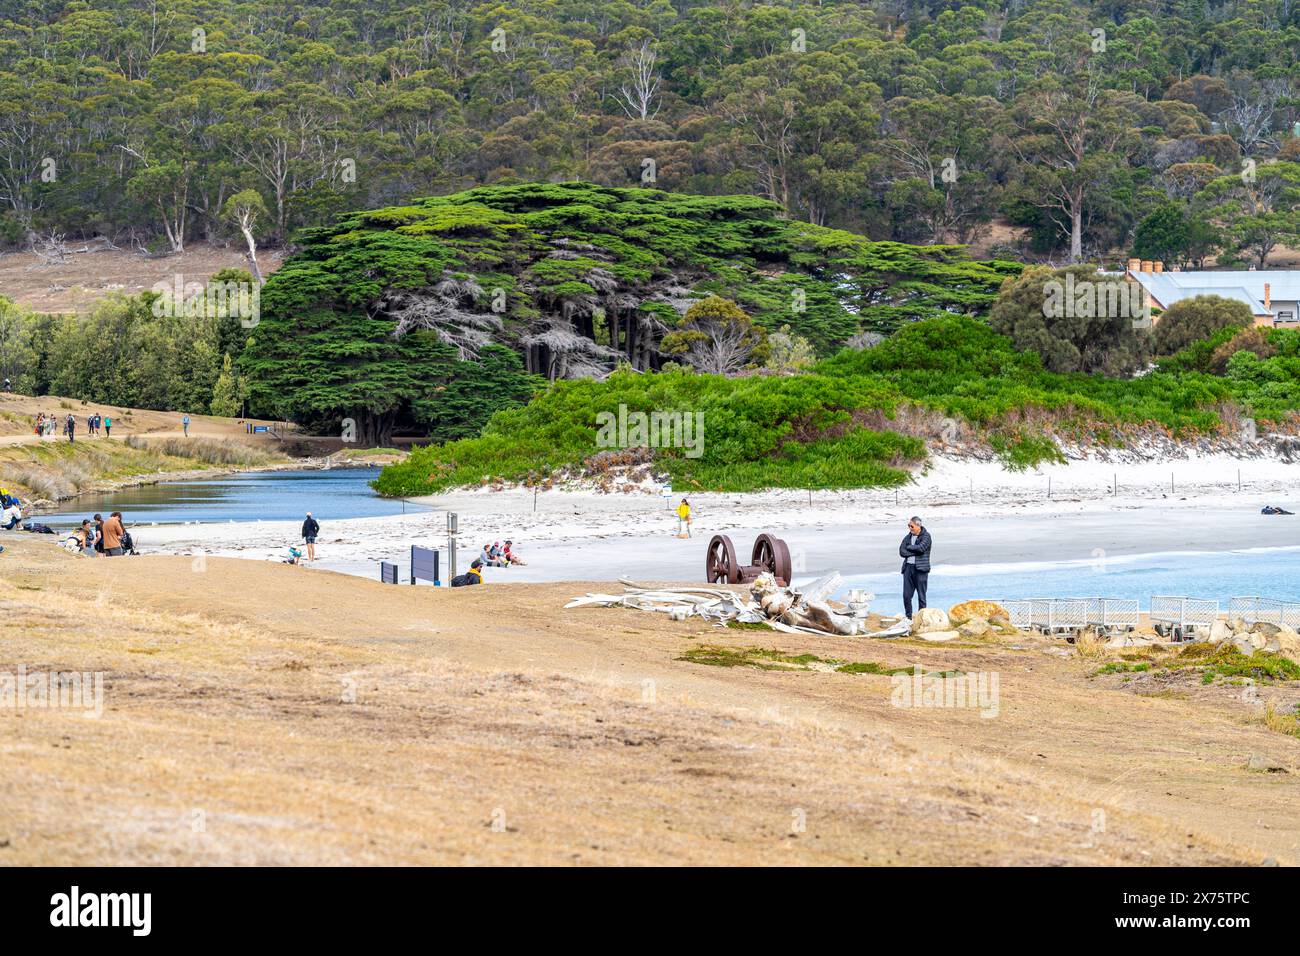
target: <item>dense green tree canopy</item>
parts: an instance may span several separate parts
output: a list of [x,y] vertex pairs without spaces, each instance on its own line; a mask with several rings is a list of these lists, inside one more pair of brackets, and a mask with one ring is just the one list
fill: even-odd
[[[663,362],[663,337],[697,300],[720,295],[764,330],[789,327],[827,354],[859,332],[950,312],[975,314],[990,304],[1002,279],[1020,269],[1013,264],[972,262],[959,247],[874,242],[850,233],[783,218],[776,204],[752,196],[694,197],[644,189],[618,189],[582,183],[498,185],[341,217],[334,225],[302,231],[301,250],[270,278],[262,292],[262,314],[241,363],[255,407],[311,420],[353,418],[380,439],[414,402],[427,402],[430,363],[442,363],[448,350],[458,361],[472,361],[490,344],[509,346],[521,356],[525,370],[550,379],[601,376],[624,361],[639,370],[658,368]],[[701,332],[695,327],[675,332],[678,338]]]
[[13,248],[39,236],[103,234],[165,252],[197,239],[240,241],[239,226],[224,214],[229,197],[252,189],[263,198],[255,240],[283,244],[299,226],[321,226],[346,209],[381,207],[488,183],[585,179],[613,186],[651,186],[702,195],[754,194],[779,203],[791,217],[888,241],[962,242],[989,235],[998,216],[1028,229],[1027,251],[1078,259],[1127,250],[1137,224],[1167,201],[1194,217],[1215,206],[1228,228],[1228,252],[1257,256],[1280,231],[1276,209],[1259,222],[1244,221],[1224,190],[1196,199],[1208,182],[1293,155],[1300,6],[1285,0],[1176,0],[1156,5],[1125,0],[933,0],[721,3],[716,0],[508,0],[494,4],[393,0],[15,0],[0,11],[0,242]]

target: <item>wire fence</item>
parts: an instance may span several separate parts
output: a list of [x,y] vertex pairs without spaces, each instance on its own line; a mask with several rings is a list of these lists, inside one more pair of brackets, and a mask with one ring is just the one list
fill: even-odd
[[1097,627],[1108,628],[1124,627],[1129,628],[1137,626],[1139,622],[1140,608],[1138,599],[1125,599],[1109,597],[1089,597],[1074,599],[1086,602],[1086,623]]
[[1294,629],[1300,629],[1300,602],[1292,602],[1258,596],[1238,596],[1230,599],[1228,613],[1230,619],[1240,618],[1248,623],[1266,622],[1286,625]]
[[1149,615],[1153,624],[1165,624],[1180,630],[1190,627],[1211,625],[1219,617],[1219,602],[1215,600],[1183,596],[1158,595],[1151,598]]

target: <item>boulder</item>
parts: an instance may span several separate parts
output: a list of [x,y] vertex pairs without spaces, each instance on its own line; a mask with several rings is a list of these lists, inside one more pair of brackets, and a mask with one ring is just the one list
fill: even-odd
[[1233,633],[1232,629],[1227,621],[1216,619],[1209,629],[1208,640],[1214,644],[1220,644],[1231,637]]
[[922,640],[934,642],[942,642],[954,640],[960,636],[959,630],[935,630],[918,633],[914,636]]
[[1248,656],[1252,654],[1256,648],[1251,642],[1247,635],[1242,634],[1236,636],[1229,642],[1234,646],[1243,654]]
[[1280,632],[1274,637],[1270,643],[1276,642],[1278,646],[1276,653],[1280,653],[1300,663],[1300,634]]
[[1257,622],[1249,628],[1249,633],[1254,634],[1261,634],[1268,638],[1272,638],[1281,634],[1289,634],[1296,637],[1296,631],[1285,624],[1266,622]]
[[946,612],[938,608],[925,608],[917,611],[912,620],[912,634],[918,635],[928,632],[951,630],[951,623]]
[[994,602],[983,600],[971,600],[954,605],[947,613],[952,624],[958,625],[976,618],[980,618],[987,622],[996,616],[1000,616],[1009,619],[1007,611],[1001,606]]
[[961,623],[958,629],[959,633],[965,637],[981,637],[986,635],[993,631],[993,628],[988,621],[981,617],[976,616],[968,619]]
[[1243,619],[1238,617],[1233,619],[1229,622],[1229,626],[1233,634],[1240,634],[1244,633],[1249,629],[1247,624]]
[[1133,632],[1115,635],[1107,644],[1108,647],[1115,648],[1134,647],[1149,646],[1157,642],[1149,637]]

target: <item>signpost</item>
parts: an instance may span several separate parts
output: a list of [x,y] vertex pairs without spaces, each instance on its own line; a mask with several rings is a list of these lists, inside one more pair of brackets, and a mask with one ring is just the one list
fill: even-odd
[[447,521],[448,549],[448,565],[450,578],[456,577],[457,569],[457,549],[458,517],[456,513],[448,512]]
[[399,571],[398,564],[380,561],[380,576],[381,582],[386,583],[395,584],[399,583],[398,577]]
[[411,546],[411,584],[415,585],[419,579],[430,581],[436,586],[441,584],[439,573],[440,555],[436,549],[430,549],[418,546]]

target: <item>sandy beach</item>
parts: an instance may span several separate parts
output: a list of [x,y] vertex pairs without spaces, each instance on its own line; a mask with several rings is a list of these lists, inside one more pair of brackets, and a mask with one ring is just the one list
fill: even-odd
[[[1191,459],[1117,462],[1092,459],[1020,472],[1007,471],[1000,463],[938,457],[904,489],[839,492],[772,491],[758,494],[688,494],[696,514],[690,541],[677,538],[673,510],[681,491],[668,500],[656,494],[609,494],[586,490],[533,492],[523,489],[470,491],[413,500],[425,509],[399,516],[323,522],[315,568],[376,577],[381,559],[406,564],[412,543],[445,549],[447,512],[458,514],[461,571],[485,543],[510,538],[528,566],[490,570],[490,579],[517,582],[637,579],[702,580],[704,544],[715,533],[730,534],[743,553],[760,531],[773,531],[789,542],[797,576],[836,570],[846,574],[896,571],[896,545],[909,515],[920,514],[939,542],[937,556],[948,568],[1096,560],[1166,552],[1290,547],[1300,544],[1300,528],[1291,519],[1260,515],[1261,506],[1272,503],[1300,513],[1296,481],[1300,466],[1277,459],[1211,455]],[[143,551],[280,561],[298,539],[298,521],[137,527],[137,544]]]

